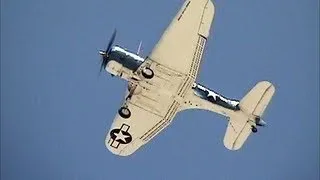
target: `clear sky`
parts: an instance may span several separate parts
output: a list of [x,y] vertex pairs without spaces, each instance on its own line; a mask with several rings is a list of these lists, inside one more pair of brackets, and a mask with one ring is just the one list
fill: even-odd
[[133,155],[125,158],[113,155],[105,148],[104,138],[123,99],[126,83],[118,78],[112,78],[106,73],[99,74],[99,60],[98,49],[105,47],[115,27],[118,31],[116,43],[135,51],[141,39],[143,43],[143,56],[148,55],[164,30],[182,4],[182,0],[163,0],[159,1],[141,0],[93,0],[89,1],[69,0],[1,0],[1,179],[6,180],[54,180],[159,179],[190,179],[249,180],[253,179],[266,180],[302,179],[315,180],[319,179],[319,2],[315,0],[267,0],[263,1],[249,0],[236,1],[228,0],[215,0],[216,13],[198,81],[207,86],[229,97],[240,98],[260,80],[269,80],[276,85],[276,93],[272,102],[266,112],[264,120],[268,122],[269,127],[259,129],[258,133],[249,137],[248,141],[240,151],[232,152],[223,147],[223,139],[227,122],[223,117],[206,111],[188,111],[177,115],[172,125]]

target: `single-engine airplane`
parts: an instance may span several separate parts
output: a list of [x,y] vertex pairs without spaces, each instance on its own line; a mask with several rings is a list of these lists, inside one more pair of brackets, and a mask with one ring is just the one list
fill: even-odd
[[186,0],[179,11],[165,31],[149,56],[145,58],[140,57],[138,53],[131,52],[117,45],[113,45],[116,35],[116,30],[113,34],[106,49],[99,52],[102,57],[101,67],[100,71],[104,69],[113,76],[116,76],[128,81],[128,87],[123,104],[119,109],[111,127],[105,139],[105,145],[112,153],[122,156],[127,156],[133,153],[139,148],[148,142],[171,123],[177,113],[189,109],[203,109],[217,113],[227,117],[227,127],[223,142],[226,148],[230,150],[236,150],[240,149],[251,133],[257,132],[257,127],[266,125],[265,121],[262,120],[262,116],[275,91],[275,87],[270,82],[262,81],[256,84],[240,101],[228,98],[196,82],[197,77],[203,53],[206,44],[214,14],[214,6],[211,0]]

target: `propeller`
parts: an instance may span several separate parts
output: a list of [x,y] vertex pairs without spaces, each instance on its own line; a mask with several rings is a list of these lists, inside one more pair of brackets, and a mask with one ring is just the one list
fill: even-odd
[[114,42],[116,35],[117,32],[116,29],[115,29],[109,41],[107,48],[104,50],[100,50],[99,53],[102,57],[102,60],[100,68],[100,72],[105,68],[108,60],[109,54],[111,51],[112,46]]

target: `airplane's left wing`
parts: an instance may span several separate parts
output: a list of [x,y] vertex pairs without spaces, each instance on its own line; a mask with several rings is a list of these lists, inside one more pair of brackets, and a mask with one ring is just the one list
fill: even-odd
[[126,101],[125,103],[132,115],[128,118],[124,118],[117,114],[109,131],[106,137],[105,142],[106,147],[113,153],[117,155],[123,156],[127,156],[133,153],[140,147],[145,144],[150,140],[162,130],[169,125],[176,113],[179,106],[179,104],[169,96],[163,95],[154,90],[143,89],[138,94],[134,94],[131,99]]
[[138,106],[132,105],[130,103],[129,107],[132,115],[129,119],[124,119],[118,114],[117,114],[105,140],[105,144],[108,149],[113,153],[117,155],[126,156],[130,155],[134,152],[141,146],[146,143],[143,137],[144,134],[156,124],[162,120],[162,117],[157,115]]
[[209,0],[186,0],[182,7],[163,34],[162,36],[152,51],[152,52],[148,58],[154,62],[178,72],[183,74],[188,75],[195,79],[197,75],[206,41],[209,35],[209,33],[214,14],[214,8],[213,3]]

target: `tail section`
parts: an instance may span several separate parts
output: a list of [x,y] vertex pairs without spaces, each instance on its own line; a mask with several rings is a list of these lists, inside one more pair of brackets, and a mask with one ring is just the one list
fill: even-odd
[[240,111],[236,111],[231,115],[229,120],[228,125],[224,139],[224,144],[227,149],[232,150],[236,150],[240,149],[251,133],[252,132],[257,132],[257,126],[262,126],[266,124],[261,118],[275,91],[275,87],[271,83],[266,81],[258,82],[255,87],[249,91],[239,103]]

